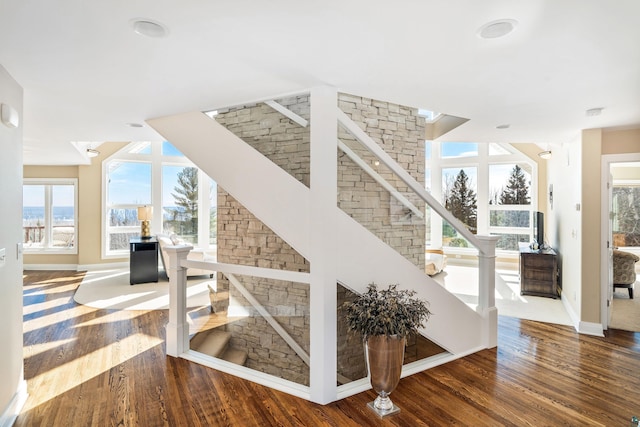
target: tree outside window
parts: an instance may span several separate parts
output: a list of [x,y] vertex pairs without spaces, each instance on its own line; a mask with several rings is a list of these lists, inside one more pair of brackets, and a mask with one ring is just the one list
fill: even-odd
[[[444,173],[444,179],[443,181],[444,189],[443,193],[445,201],[445,208],[449,211],[469,229],[473,234],[477,234],[477,196],[473,184],[464,169],[460,169],[455,178],[450,174]],[[467,247],[468,245],[465,239],[458,236],[454,228],[446,222],[443,226],[443,244],[448,246]]]

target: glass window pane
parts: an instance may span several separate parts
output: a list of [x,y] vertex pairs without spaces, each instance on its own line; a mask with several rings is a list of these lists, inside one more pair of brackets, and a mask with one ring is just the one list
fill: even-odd
[[45,216],[45,190],[44,185],[24,185],[23,188],[23,242],[27,248],[42,244],[44,236]]
[[174,233],[186,241],[192,243],[197,243],[198,229],[198,172],[197,168],[176,166],[162,166],[163,198],[162,204],[163,208],[163,233],[170,234]]
[[443,142],[441,145],[441,158],[468,157],[478,157],[478,143],[458,142]]
[[530,228],[530,211],[512,210],[490,210],[490,226],[495,227],[517,227]]
[[[448,168],[442,170],[443,197],[445,208],[451,212],[456,218],[463,222],[474,235],[477,231],[477,170],[474,166],[465,168]],[[443,224],[443,232],[447,230]],[[445,235],[443,233],[443,240]]]
[[490,156],[501,155],[508,155],[513,153],[500,144],[494,143],[490,143],[489,146],[489,154]]
[[162,155],[165,156],[177,156],[184,157],[184,155],[175,147],[170,143],[168,141],[164,141],[162,144]]
[[614,214],[612,226],[613,226],[613,234],[614,246],[619,247],[640,247],[640,187],[636,186],[622,186],[614,185],[612,192],[612,206]]
[[530,234],[497,234],[500,238],[497,243],[496,246],[497,249],[514,251],[519,251],[519,242],[529,243],[530,239]]
[[139,237],[140,231],[138,230],[134,232],[127,232],[109,233],[108,236],[109,241],[108,246],[110,251],[129,251],[129,242],[132,237]]
[[58,247],[73,247],[75,244],[75,228],[74,185],[52,185],[52,239],[51,246]]
[[212,180],[210,180],[210,190],[209,195],[210,201],[209,224],[209,245],[217,245],[217,184]]
[[139,225],[137,217],[137,208],[131,209],[108,209],[108,221],[109,227],[137,226]]
[[108,205],[114,205],[131,204],[140,205],[151,204],[151,164],[139,162],[111,162],[109,166],[107,192],[108,192]]
[[531,195],[530,191],[531,185],[531,169],[530,165],[522,164],[495,164],[489,166],[489,186],[490,190],[489,199],[489,204],[506,204],[529,205],[531,202]]

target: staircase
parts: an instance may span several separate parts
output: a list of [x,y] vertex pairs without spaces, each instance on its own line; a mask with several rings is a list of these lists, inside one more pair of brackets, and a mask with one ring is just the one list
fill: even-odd
[[236,349],[230,346],[231,333],[217,329],[210,329],[196,334],[190,341],[190,349],[239,365],[244,365],[247,358],[247,352],[242,350]]
[[[369,283],[398,283],[399,287],[414,290],[419,298],[429,301],[434,315],[425,328],[418,332],[448,352],[436,360],[416,362],[402,371],[404,376],[496,345],[497,317],[493,301],[495,268],[494,259],[495,240],[473,236],[480,253],[480,295],[477,312],[428,276],[420,268],[382,241],[337,206],[334,190],[323,192],[322,185],[308,187],[212,118],[200,112],[190,112],[146,121],[150,126],[174,145],[234,198],[310,263],[311,274],[254,268],[257,276],[310,284],[311,325],[321,332],[311,337],[311,388],[244,371],[233,370],[233,373],[280,390],[320,403],[326,403],[368,388],[366,381],[351,386],[336,394],[334,378],[326,372],[336,369],[332,363],[323,364],[323,359],[334,359],[336,354],[324,352],[323,348],[331,348],[335,342],[335,327],[330,327],[335,319],[325,317],[335,309],[335,292],[330,289],[336,281],[355,293],[364,293]],[[327,145],[321,155],[314,157],[314,146],[336,143],[334,132],[338,125],[327,120],[323,123],[320,112],[317,131],[311,130],[311,170],[329,170],[336,160],[330,156],[331,146]],[[192,339],[191,348],[203,353],[224,355],[229,339],[219,332],[210,332]],[[181,344],[181,314],[177,314],[173,329],[172,342],[167,341],[168,354],[181,355],[195,361],[206,362],[196,355],[186,354]],[[445,211],[430,195],[417,192],[436,212]],[[330,237],[313,232],[314,221],[322,221],[324,230],[330,230]],[[336,104],[324,103],[326,116],[338,118],[340,114],[330,111]],[[219,264],[223,273],[249,267]],[[299,274],[302,279],[289,279],[287,274]],[[250,271],[238,273],[252,275]],[[171,286],[184,286],[178,283]]]

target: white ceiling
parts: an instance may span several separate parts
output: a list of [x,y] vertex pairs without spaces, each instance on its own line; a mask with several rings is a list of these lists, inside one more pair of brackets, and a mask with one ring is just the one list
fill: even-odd
[[[402,0],[397,2],[370,0],[236,0],[230,1],[190,0],[181,2],[166,0],[136,0],[120,1],[44,0],[18,1],[0,0],[0,63],[24,89],[23,127],[26,164],[81,164],[90,162],[71,142],[91,142],[94,146],[104,141],[154,140],[160,138],[151,128],[129,128],[126,123],[143,123],[146,119],[187,111],[213,109],[306,89],[318,85],[330,85],[346,92],[464,117],[471,120],[442,138],[455,141],[535,142],[541,145],[574,142],[581,129],[605,127],[640,127],[640,0],[563,0]],[[515,31],[501,39],[480,39],[475,33],[483,24],[503,17],[519,21]],[[165,23],[170,32],[167,38],[150,38],[133,33],[130,20],[142,17]],[[605,108],[599,117],[586,117],[585,110],[597,107]],[[508,130],[495,129],[500,124],[511,124]]]

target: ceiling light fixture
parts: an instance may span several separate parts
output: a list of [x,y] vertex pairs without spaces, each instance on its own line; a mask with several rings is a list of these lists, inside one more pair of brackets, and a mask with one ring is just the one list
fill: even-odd
[[166,37],[169,32],[167,27],[160,23],[156,21],[150,19],[144,18],[137,18],[130,21],[132,25],[135,33],[149,37],[158,38]]
[[508,129],[510,126],[510,124],[504,124],[496,126],[496,129]]
[[91,148],[87,148],[86,151],[87,156],[91,158],[93,157],[97,157],[100,153],[99,151]]
[[603,107],[599,107],[597,108],[593,108],[586,110],[586,116],[591,117],[595,116],[599,116],[604,108]]
[[517,21],[512,19],[500,19],[493,21],[489,22],[480,27],[477,34],[480,38],[487,39],[492,39],[499,38],[505,36],[513,31],[517,25]]
[[131,122],[133,123],[126,123],[127,126],[134,128],[142,128],[143,126],[143,125],[139,123],[135,123]]
[[552,155],[552,151],[548,150],[538,153],[538,155],[539,157],[546,160],[551,159]]

